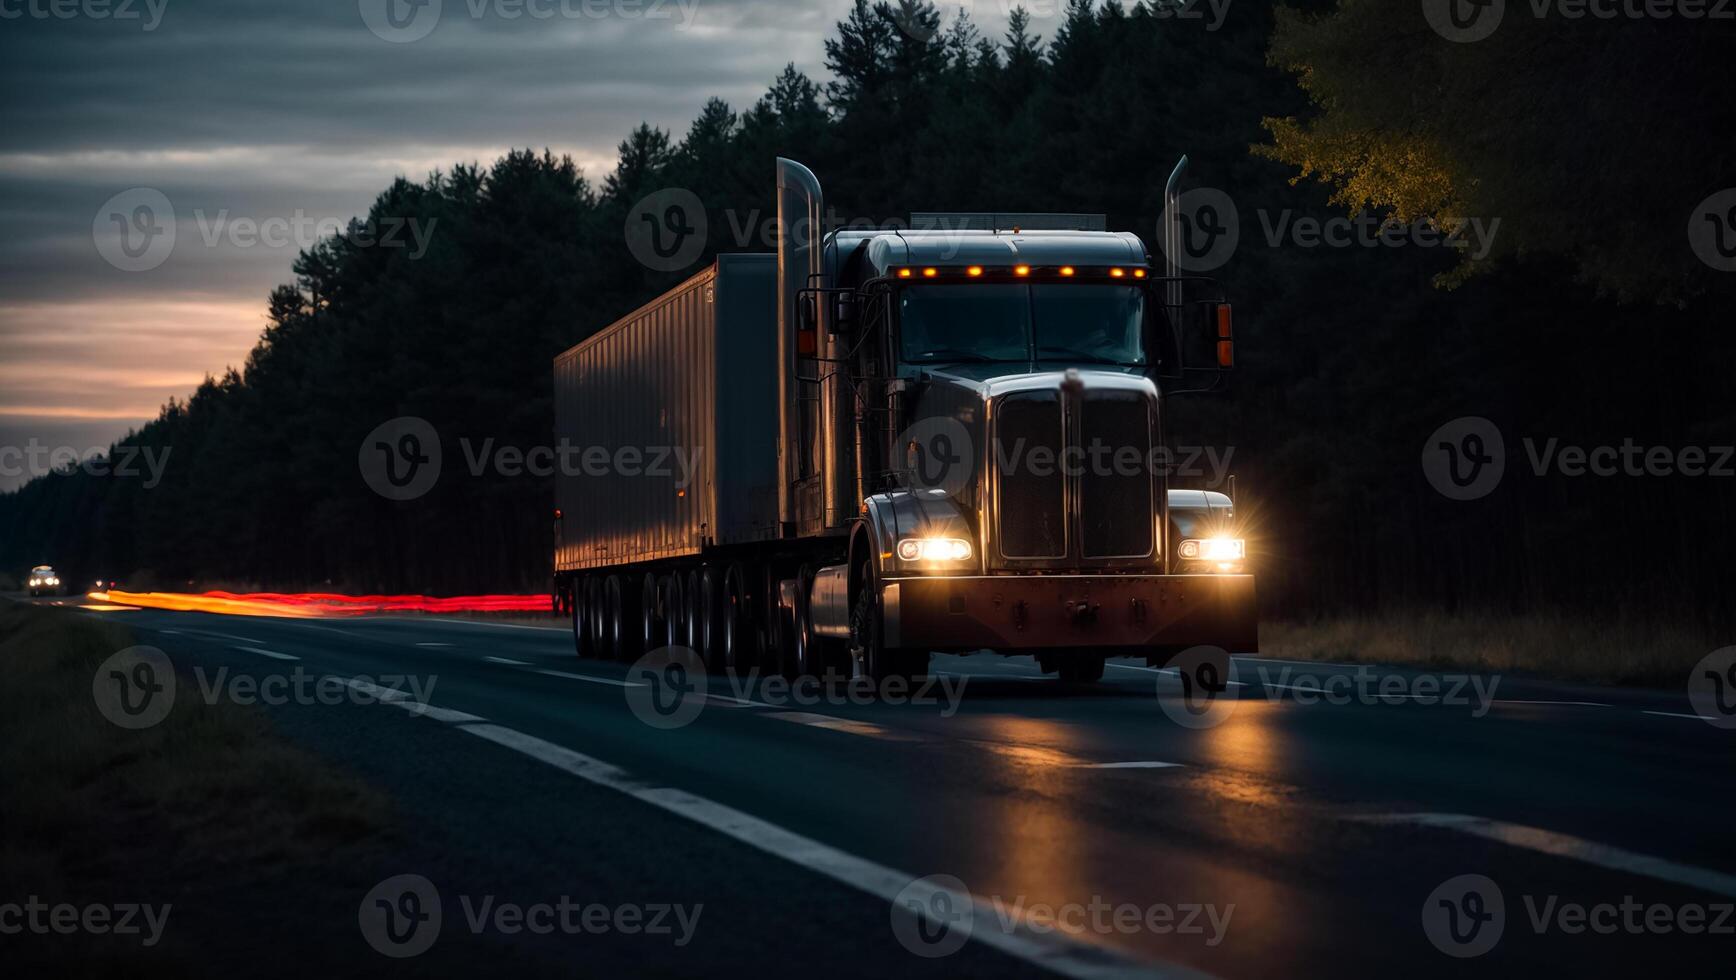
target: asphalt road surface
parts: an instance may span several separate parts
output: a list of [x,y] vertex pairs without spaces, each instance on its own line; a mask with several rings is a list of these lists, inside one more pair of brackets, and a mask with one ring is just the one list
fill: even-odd
[[[1207,708],[1186,700],[1176,676],[1113,661],[1102,684],[1070,688],[1040,674],[1028,658],[938,657],[914,704],[791,692],[774,683],[697,678],[706,695],[664,700],[660,677],[619,664],[576,659],[566,630],[421,618],[299,621],[140,610],[89,612],[122,619],[175,663],[180,697],[204,697],[219,669],[234,677],[351,681],[340,704],[304,695],[272,709],[283,731],[380,785],[411,818],[402,873],[423,875],[438,891],[406,900],[403,882],[386,885],[396,922],[386,939],[365,936],[352,903],[285,928],[301,942],[345,950],[349,973],[413,965],[419,974],[478,960],[549,974],[1039,976],[1191,975],[1288,976],[1705,974],[1726,971],[1736,951],[1736,848],[1732,842],[1736,734],[1692,715],[1685,694],[1238,657],[1232,695]],[[535,934],[473,914],[480,895],[525,907],[565,896],[587,903],[704,907],[687,931]],[[434,905],[444,914],[427,952],[395,960],[410,917]]]

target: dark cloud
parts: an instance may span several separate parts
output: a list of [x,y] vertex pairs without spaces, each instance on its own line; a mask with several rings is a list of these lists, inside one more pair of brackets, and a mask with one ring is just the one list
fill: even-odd
[[[408,17],[410,0],[0,0],[0,221],[0,447],[21,434],[78,430],[77,442],[103,444],[154,414],[156,404],[243,359],[260,333],[266,291],[291,277],[290,264],[307,239],[250,245],[233,222],[339,222],[361,212],[395,175],[420,177],[458,162],[487,163],[512,146],[571,153],[596,181],[613,165],[616,143],[642,119],[680,134],[707,97],[719,95],[741,109],[758,97],[787,61],[822,77],[823,41],[849,0],[670,0],[648,19],[649,0],[565,0],[573,16],[511,17],[512,10],[562,10],[561,0],[419,0],[440,5],[438,25],[420,41],[390,44],[368,27],[363,10],[391,1]],[[175,214],[173,251],[147,271],[122,271],[99,254],[99,209],[130,187],[158,191]],[[1004,20],[1002,0],[976,0],[978,21]],[[72,19],[36,15],[54,9],[79,11]]]

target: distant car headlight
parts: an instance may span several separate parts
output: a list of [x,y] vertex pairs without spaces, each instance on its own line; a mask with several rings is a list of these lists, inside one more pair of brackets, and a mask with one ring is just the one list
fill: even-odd
[[1246,553],[1245,538],[1214,537],[1207,539],[1191,539],[1181,542],[1178,552],[1180,557],[1184,559],[1217,562],[1232,562],[1244,560]]
[[965,539],[941,537],[904,538],[898,543],[897,554],[900,560],[908,562],[955,562],[969,560],[973,553],[971,543]]
[[47,581],[47,585],[55,586],[59,585],[59,579],[56,577],[50,577]]

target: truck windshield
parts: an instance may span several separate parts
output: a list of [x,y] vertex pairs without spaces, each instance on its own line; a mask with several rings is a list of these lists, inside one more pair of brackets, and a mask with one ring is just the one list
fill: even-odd
[[1146,363],[1141,339],[1145,297],[1141,287],[1109,284],[1035,284],[997,283],[916,285],[903,289],[900,301],[900,343],[903,360],[913,363],[1058,361],[1134,365]]

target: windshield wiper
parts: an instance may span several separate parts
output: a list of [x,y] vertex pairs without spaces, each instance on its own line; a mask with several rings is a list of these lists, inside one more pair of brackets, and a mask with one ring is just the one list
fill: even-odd
[[993,363],[999,360],[976,351],[960,349],[943,348],[942,349],[926,351],[919,355],[923,362],[944,361],[959,361],[977,363]]
[[1109,364],[1124,366],[1129,366],[1127,362],[1105,357],[1097,353],[1068,348],[1052,347],[1041,347],[1038,352],[1038,360],[1046,360],[1060,358],[1072,359],[1090,363]]

